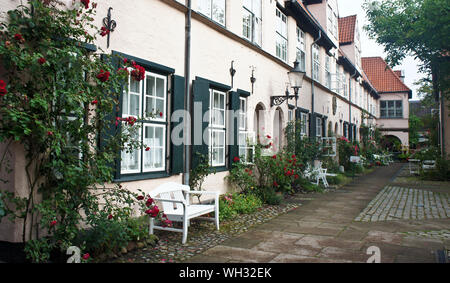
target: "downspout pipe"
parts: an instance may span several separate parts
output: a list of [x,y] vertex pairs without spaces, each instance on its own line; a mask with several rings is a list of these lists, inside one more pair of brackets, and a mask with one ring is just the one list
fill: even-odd
[[311,106],[311,116],[309,126],[309,131],[310,137],[314,137],[316,136],[316,132],[315,125],[316,127],[315,114],[315,106],[314,108],[315,103],[315,99],[314,80],[314,65],[313,50],[313,46],[322,38],[322,34],[320,29],[318,30],[319,34],[317,39],[312,43],[310,47],[311,61],[311,101],[312,99]]
[[[351,112],[352,104],[352,98],[351,100],[352,94],[352,90],[351,83],[353,79],[354,78],[355,78],[357,74],[357,72],[356,68],[354,74],[350,76],[349,83],[349,121],[349,132],[348,130],[350,140],[353,141],[353,136],[357,137],[355,133],[353,133],[352,118],[352,110]],[[351,130],[351,136],[350,133],[350,128]],[[355,89],[356,87],[356,82],[355,84]]]
[[184,165],[183,184],[189,185],[190,177],[189,173],[191,164],[191,150],[190,146],[191,142],[191,126],[189,117],[187,117],[191,112],[191,102],[192,98],[190,86],[190,82],[191,48],[191,21],[192,17],[191,0],[187,0],[187,10],[185,18],[185,60],[184,64],[185,84],[185,111],[184,124],[185,134],[184,159],[185,163]]

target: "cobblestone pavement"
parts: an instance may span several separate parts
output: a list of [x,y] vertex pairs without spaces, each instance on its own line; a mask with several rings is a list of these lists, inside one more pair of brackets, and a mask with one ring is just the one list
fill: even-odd
[[450,216],[449,194],[416,189],[398,187],[386,186],[369,204],[355,220],[356,221],[370,222],[377,221],[382,221],[398,219],[442,219],[449,218]]
[[[230,238],[188,259],[187,262],[197,263],[220,262],[232,263],[241,262],[270,263],[365,262],[369,259],[368,248],[374,246],[380,249],[382,263],[396,262],[431,263],[437,262],[438,251],[450,248],[449,232],[450,222],[448,211],[448,195],[442,196],[450,191],[450,187],[446,185],[405,187],[393,182],[404,165],[397,163],[387,167],[378,168],[370,174],[357,178],[351,183],[338,190],[324,194],[317,193],[306,196],[299,196],[294,200],[302,205],[263,224],[253,226],[245,232]],[[385,218],[391,217],[390,221],[354,221],[363,212],[369,212],[378,203],[378,207],[383,204],[383,195],[389,200],[379,215],[386,214]],[[412,217],[413,204],[417,204],[416,217]],[[409,215],[406,219],[394,217],[398,215]],[[419,207],[423,207],[423,216],[421,213]],[[405,213],[405,209],[411,213]]]

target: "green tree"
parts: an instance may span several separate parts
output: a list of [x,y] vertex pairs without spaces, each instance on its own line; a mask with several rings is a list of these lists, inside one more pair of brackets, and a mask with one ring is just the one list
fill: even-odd
[[449,13],[450,9],[450,0],[408,0],[382,1],[366,0],[363,6],[366,12],[368,23],[365,28],[371,38],[375,39],[377,43],[383,46],[387,56],[386,61],[393,66],[398,65],[406,56],[411,55],[422,62],[420,68],[422,72],[432,75],[433,90],[441,90],[448,98],[449,90],[448,74],[450,70],[450,65],[448,53],[450,49],[450,17]]
[[419,132],[422,127],[423,127],[423,123],[421,119],[417,116],[413,114],[410,114],[409,119],[409,146],[414,149],[417,145],[419,141]]

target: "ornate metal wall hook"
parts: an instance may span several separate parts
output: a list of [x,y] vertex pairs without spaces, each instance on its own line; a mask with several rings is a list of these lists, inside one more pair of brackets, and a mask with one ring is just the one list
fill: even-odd
[[117,25],[116,21],[112,20],[111,19],[111,10],[114,8],[110,7],[109,6],[107,17],[106,16],[103,20],[103,24],[107,31],[107,48],[109,48],[110,38],[110,33],[114,31]]

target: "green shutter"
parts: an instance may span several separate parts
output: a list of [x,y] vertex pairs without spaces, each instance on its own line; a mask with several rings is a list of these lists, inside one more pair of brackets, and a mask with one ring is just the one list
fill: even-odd
[[[100,154],[108,144],[108,140],[113,137],[118,133],[118,129],[115,125],[116,119],[120,113],[115,110],[107,114],[106,118],[105,123],[109,123],[104,125],[99,134],[98,139],[98,154]],[[120,172],[120,152],[118,152],[115,161],[108,164],[113,170],[113,178],[119,178]],[[119,63],[119,59],[115,56],[109,57],[103,54],[101,56],[102,61],[108,61],[111,65],[113,70],[118,68]],[[116,95],[119,100],[119,107],[122,108],[122,92]]]
[[[231,169],[231,165],[233,164],[233,160],[235,157],[239,157],[239,146],[238,142],[239,138],[239,119],[238,117],[234,117],[233,121],[231,120],[233,117],[229,117],[230,121],[229,122],[230,125],[233,124],[234,131],[233,132],[227,131],[231,135],[230,139],[232,139],[233,143],[229,145],[229,160],[228,165],[229,163],[229,169]],[[230,110],[236,111],[240,109],[240,97],[239,93],[235,92],[230,92],[229,96],[229,100]]]
[[[174,75],[172,79],[172,89],[171,93],[172,97],[171,102],[172,113],[178,110],[183,110],[185,102],[185,81],[184,77]],[[184,144],[178,145],[173,144],[171,138],[171,149],[170,153],[171,167],[171,174],[178,174],[183,172],[184,166],[184,160],[183,156],[184,150]],[[171,134],[175,126],[179,125],[171,122],[171,130],[168,137],[171,137]],[[179,137],[182,137],[184,132],[182,130]],[[183,120],[180,121],[184,122]]]
[[[207,143],[210,135],[206,134],[206,142],[203,138],[205,132],[206,132],[209,125],[209,120],[203,122],[203,115],[209,110],[210,96],[209,81],[198,79],[193,82],[193,118],[192,137],[192,141],[193,145],[192,150],[192,168],[196,167],[200,162],[198,154],[204,155],[208,158],[209,149]],[[196,107],[198,107],[197,103],[201,103],[201,111]]]

